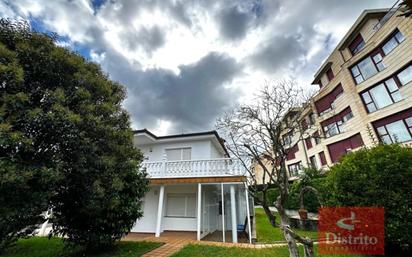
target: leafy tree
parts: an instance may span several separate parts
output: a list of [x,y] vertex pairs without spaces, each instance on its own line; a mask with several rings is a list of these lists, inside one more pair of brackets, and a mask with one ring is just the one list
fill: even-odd
[[332,167],[327,178],[331,186],[330,191],[330,196],[327,202],[328,205],[347,206],[380,206],[385,208],[385,239],[387,244],[398,247],[410,248],[412,244],[412,200],[411,196],[412,174],[412,148],[396,145],[379,145],[369,149],[362,149],[358,151],[352,152],[344,156],[339,163]]
[[60,177],[58,171],[51,169],[57,165],[48,155],[52,155],[46,150],[52,145],[37,139],[32,124],[36,118],[37,106],[33,104],[30,95],[30,88],[26,87],[24,70],[19,60],[19,54],[14,47],[9,47],[11,42],[30,40],[30,35],[25,24],[12,24],[5,20],[1,20],[0,25],[0,152],[0,251],[21,237],[32,234],[38,224],[45,220],[41,213],[47,209],[53,193],[54,186]]
[[[142,159],[141,153],[133,147],[133,134],[127,112],[122,108],[121,103],[125,96],[124,88],[119,84],[108,79],[107,75],[103,74],[99,66],[64,48],[55,46],[56,36],[42,34],[32,30],[24,23],[16,23],[1,19],[0,28],[0,54],[1,84],[0,116],[2,136],[1,161],[2,178],[1,190],[13,189],[20,179],[27,184],[24,189],[32,193],[40,192],[26,199],[23,193],[13,190],[0,197],[6,202],[8,194],[17,193],[15,209],[13,203],[9,203],[8,212],[24,212],[23,207],[32,208],[29,217],[34,217],[49,207],[53,209],[53,234],[66,236],[68,241],[92,247],[111,244],[129,231],[137,218],[141,217],[141,200],[148,188],[148,182],[145,174],[139,171],[139,164]],[[9,177],[12,181],[7,185],[2,185]],[[30,218],[30,223],[37,223],[37,219]],[[20,177],[19,173],[25,172],[24,176]],[[4,140],[7,147],[3,147]]]

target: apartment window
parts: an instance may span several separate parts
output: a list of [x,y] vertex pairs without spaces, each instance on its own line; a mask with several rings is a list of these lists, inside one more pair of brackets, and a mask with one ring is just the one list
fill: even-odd
[[304,132],[306,129],[308,129],[308,123],[305,117],[301,122],[301,126]]
[[289,175],[291,177],[295,177],[299,175],[299,171],[301,171],[302,167],[301,162],[299,162],[292,164],[288,165]]
[[316,157],[314,156],[311,156],[310,159],[309,157],[310,163],[313,168],[317,168],[317,166]]
[[323,129],[326,137],[330,137],[344,132],[344,130],[343,125],[349,120],[353,117],[353,114],[350,107],[348,107],[338,114],[326,120],[321,123]]
[[292,142],[292,134],[290,133],[288,133],[284,135],[282,139],[283,139],[283,145],[286,146],[290,145]]
[[166,152],[167,160],[172,161],[186,160],[190,160],[191,158],[191,148],[189,147],[187,148],[182,148],[166,149]]
[[395,31],[395,32],[389,39],[382,47],[382,49],[385,55],[389,54],[392,50],[398,46],[404,39],[404,37],[402,33],[398,30]]
[[386,67],[383,63],[383,61],[382,54],[379,52],[371,56],[369,56],[351,68],[352,75],[356,82],[356,84],[358,84],[371,77],[377,73],[377,72],[382,70]]
[[365,45],[365,43],[360,33],[352,42],[349,46],[350,52],[351,50],[352,55],[354,55],[360,51],[361,50],[362,50]]
[[402,86],[403,86],[412,81],[412,64],[405,69],[399,73],[398,72],[397,77]]
[[311,137],[309,137],[305,139],[305,143],[307,148],[308,149],[312,148],[312,144]]
[[308,115],[309,119],[309,125],[314,125],[315,123],[315,115],[313,112]]
[[364,145],[361,135],[359,133],[355,135],[348,138],[329,145],[327,146],[330,154],[330,157],[333,163],[337,162],[341,156],[352,150],[361,146]]
[[373,87],[362,94],[362,98],[367,109],[369,113],[370,113],[387,106],[399,101],[402,100],[401,94],[400,94],[398,86],[393,78],[391,78]]
[[169,217],[195,218],[196,216],[196,195],[194,194],[167,194],[167,199],[166,216]]
[[319,156],[320,160],[322,166],[327,165],[326,156],[325,158],[325,154],[322,150],[322,152],[319,152]]
[[334,76],[333,72],[331,68],[329,68],[326,73],[328,80],[331,81],[334,77]]
[[336,86],[331,92],[324,96],[320,99],[315,102],[315,105],[316,109],[320,116],[324,113],[334,108],[334,102],[343,92],[343,88],[341,84],[340,84]]
[[286,159],[289,160],[295,159],[296,158],[295,154],[299,151],[299,149],[297,142],[292,148],[291,146],[288,150],[287,148],[287,154]]
[[405,122],[402,120],[394,122],[391,123],[377,128],[377,131],[381,141],[387,144],[399,142],[403,142],[411,140],[412,120],[412,118],[408,118]]

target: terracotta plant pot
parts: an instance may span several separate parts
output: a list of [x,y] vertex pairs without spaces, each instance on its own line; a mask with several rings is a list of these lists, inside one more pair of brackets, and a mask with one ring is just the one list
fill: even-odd
[[298,212],[301,220],[307,220],[308,218],[308,211],[305,209],[299,209]]

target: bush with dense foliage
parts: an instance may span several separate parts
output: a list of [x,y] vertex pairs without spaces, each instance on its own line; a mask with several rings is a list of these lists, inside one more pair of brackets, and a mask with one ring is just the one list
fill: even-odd
[[331,189],[328,201],[328,205],[345,206],[380,206],[385,208],[385,240],[388,245],[405,248],[410,248],[412,244],[412,199],[411,195],[412,175],[412,148],[396,145],[379,145],[369,149],[362,149],[358,151],[352,152],[344,156],[339,163],[332,167],[328,175],[328,180],[331,186]]
[[0,231],[1,241],[8,237],[19,236],[22,228],[29,228],[41,221],[40,213],[52,207],[53,211],[53,232],[67,237],[68,241],[92,247],[110,244],[120,238],[130,230],[137,218],[141,217],[141,200],[148,188],[148,181],[138,167],[143,155],[133,147],[133,136],[128,115],[121,105],[126,93],[122,86],[108,79],[99,66],[64,48],[55,46],[55,37],[33,31],[24,23],[16,23],[2,19],[0,23],[0,147]]

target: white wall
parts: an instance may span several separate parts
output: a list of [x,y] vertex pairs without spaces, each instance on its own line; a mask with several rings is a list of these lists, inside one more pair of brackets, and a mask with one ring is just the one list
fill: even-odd
[[212,142],[210,142],[211,156],[211,158],[224,158],[224,156],[216,147]]
[[158,206],[159,190],[159,186],[152,186],[149,192],[145,195],[144,199],[143,210],[143,217],[137,221],[135,225],[131,230],[131,232],[136,232],[155,233],[156,227],[156,223]]
[[184,148],[191,147],[191,159],[195,160],[196,159],[205,159],[216,158],[212,157],[211,142],[210,140],[203,140],[201,141],[194,141],[170,143],[161,143],[141,146],[137,147],[140,148],[144,154],[144,156],[148,158],[146,161],[162,161],[165,153],[166,149],[180,148]]

